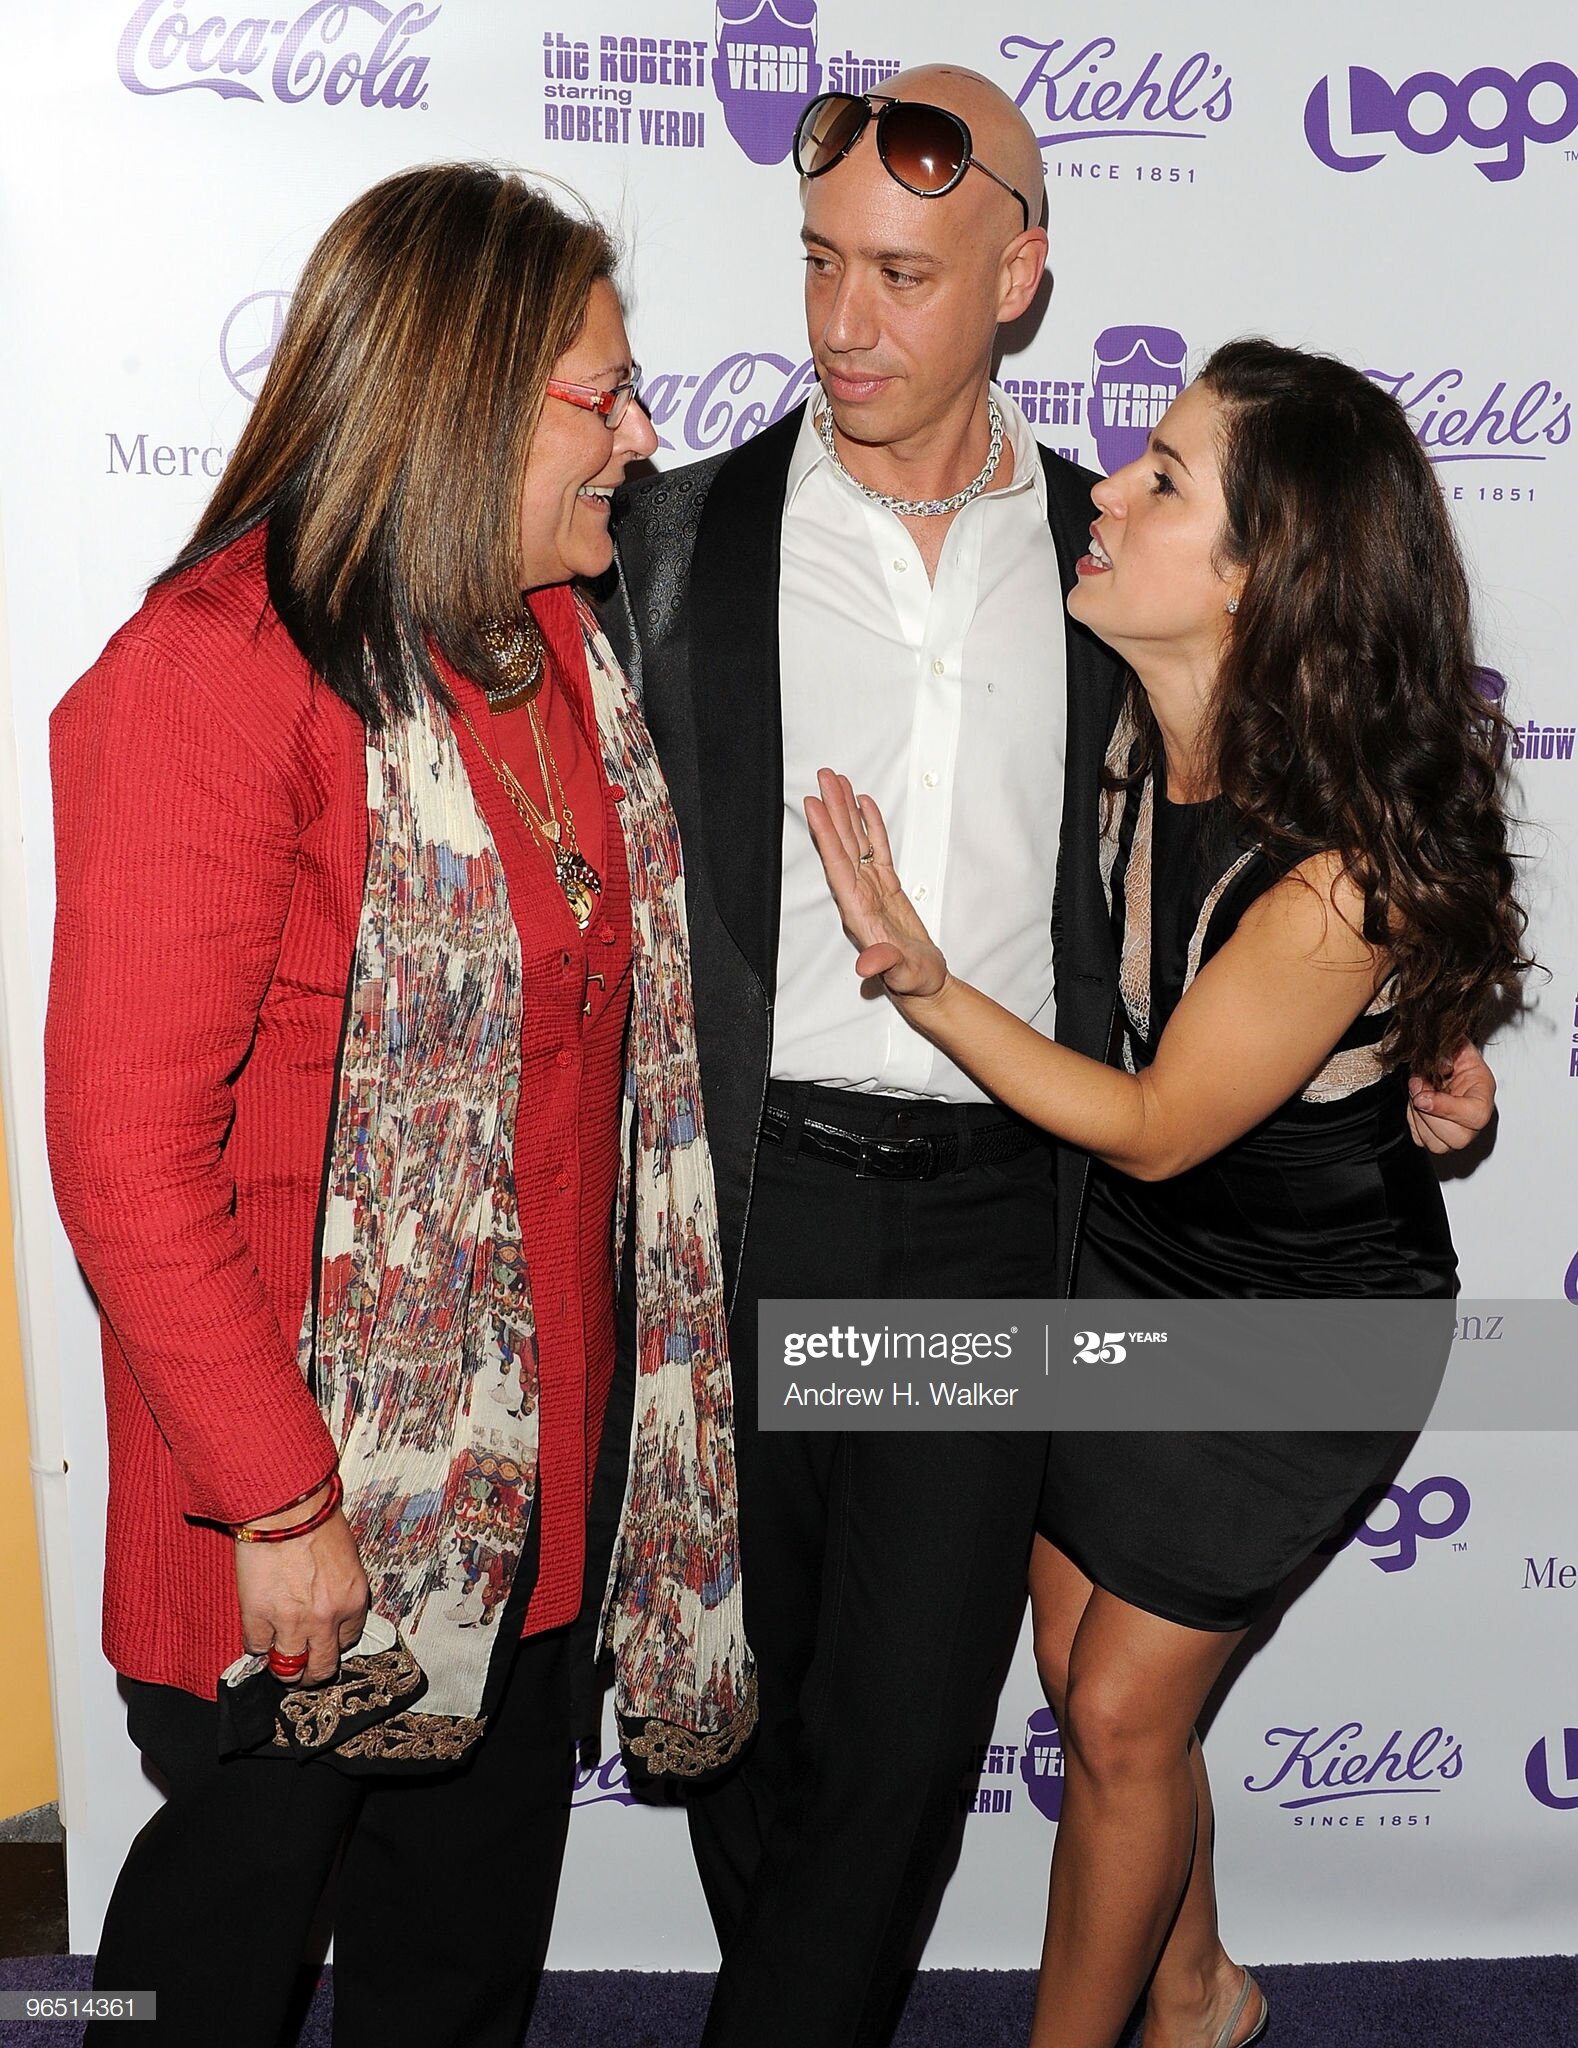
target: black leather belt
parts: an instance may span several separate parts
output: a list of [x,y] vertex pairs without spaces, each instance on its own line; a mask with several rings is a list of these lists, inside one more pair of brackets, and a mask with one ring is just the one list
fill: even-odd
[[[950,1173],[960,1165],[960,1135],[957,1131],[907,1138],[882,1138],[848,1130],[809,1116],[799,1123],[799,1145],[809,1155],[849,1168],[857,1177],[925,1181]],[[1021,1123],[1000,1123],[969,1132],[967,1165],[1000,1163],[1026,1153],[1039,1141],[1036,1132]],[[792,1113],[769,1102],[762,1113],[761,1134],[764,1140],[781,1144],[787,1141],[796,1124]]]

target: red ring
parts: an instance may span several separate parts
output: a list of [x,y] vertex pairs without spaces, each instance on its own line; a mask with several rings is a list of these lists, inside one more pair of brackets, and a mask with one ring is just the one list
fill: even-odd
[[292,1654],[281,1652],[272,1648],[268,1654],[268,1665],[274,1675],[281,1678],[294,1677],[304,1671],[308,1662],[308,1652]]

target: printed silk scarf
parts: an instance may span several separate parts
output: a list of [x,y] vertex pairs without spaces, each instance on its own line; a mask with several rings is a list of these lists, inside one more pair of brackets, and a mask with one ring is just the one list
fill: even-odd
[[[501,864],[445,716],[423,696],[414,715],[368,737],[370,843],[325,1189],[318,1288],[302,1330],[301,1360],[339,1450],[346,1513],[370,1582],[372,1615],[396,1626],[408,1652],[374,1629],[348,1656],[338,1684],[287,1695],[275,1745],[372,1768],[453,1763],[478,1739],[494,1633],[530,1528],[537,1474],[537,1356],[530,1283],[515,1201],[513,1158],[520,1085],[522,970]],[[634,1219],[638,1349],[635,1419],[624,1509],[602,1616],[602,1640],[615,1651],[615,1700],[625,1746],[655,1773],[699,1774],[729,1760],[755,1724],[755,1674],[741,1623],[732,1401],[714,1190],[699,1089],[681,858],[676,822],[639,705],[589,607],[576,601],[606,774],[626,792],[621,807],[634,915],[634,994],[625,1084],[618,1234]]]

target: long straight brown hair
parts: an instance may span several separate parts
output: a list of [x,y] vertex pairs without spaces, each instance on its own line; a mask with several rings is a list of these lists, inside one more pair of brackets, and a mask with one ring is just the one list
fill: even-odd
[[478,626],[514,612],[520,601],[519,514],[526,464],[553,364],[578,336],[592,285],[612,275],[616,258],[609,235],[591,219],[574,217],[519,177],[477,164],[444,164],[404,171],[372,187],[340,213],[308,256],[257,404],[193,536],[164,577],[186,570],[266,518],[269,599],[311,667],[372,726],[411,709],[415,688],[446,696],[429,648],[478,681],[492,672]]

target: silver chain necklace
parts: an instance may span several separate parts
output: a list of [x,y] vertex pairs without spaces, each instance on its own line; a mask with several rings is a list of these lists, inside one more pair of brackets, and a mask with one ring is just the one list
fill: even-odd
[[1003,416],[995,399],[989,393],[987,402],[990,444],[986,462],[975,478],[961,490],[947,498],[913,501],[880,492],[867,486],[849,472],[837,454],[831,410],[824,402],[815,416],[815,425],[835,470],[866,498],[903,518],[939,516],[954,513],[980,495],[992,481],[1001,457],[1004,434]]

